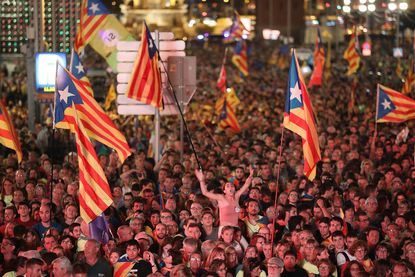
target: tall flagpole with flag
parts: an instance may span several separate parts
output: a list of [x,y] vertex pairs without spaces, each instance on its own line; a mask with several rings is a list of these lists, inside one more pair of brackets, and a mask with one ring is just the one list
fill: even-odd
[[325,52],[319,29],[318,28],[317,33],[314,54],[314,67],[313,72],[310,79],[308,87],[310,88],[314,86],[322,86],[323,72],[325,61]]
[[[80,186],[79,191],[80,213],[85,222],[89,224],[102,214],[113,202],[110,188],[104,172],[100,165],[94,148],[88,136],[78,112],[77,105],[83,101],[77,91],[78,89],[76,84],[77,79],[72,76],[66,69],[57,64],[55,103],[60,103],[55,108],[55,114],[65,115],[71,123],[70,128],[75,135],[78,155],[79,171],[79,180]],[[54,118],[55,122],[59,117]],[[57,126],[56,121],[54,125]]]
[[163,102],[161,86],[161,75],[158,62],[159,60],[159,54],[157,50],[157,47],[145,22],[143,22],[141,40],[136,59],[134,62],[131,76],[127,88],[126,93],[127,97],[152,106],[158,109],[162,108],[162,102]]
[[307,89],[296,57],[295,50],[293,50],[291,61],[284,113],[284,119],[283,123],[284,127],[294,132],[302,138],[304,161],[304,174],[311,182],[316,176],[316,170],[317,164],[321,159],[316,122],[313,112],[311,103]]

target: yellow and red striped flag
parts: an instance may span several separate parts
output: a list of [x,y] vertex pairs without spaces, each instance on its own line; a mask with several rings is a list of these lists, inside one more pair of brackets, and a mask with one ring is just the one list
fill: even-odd
[[376,123],[391,122],[398,123],[406,121],[415,118],[415,100],[406,96],[399,92],[384,86],[378,84],[377,95]]
[[155,43],[152,38],[149,30],[145,22],[143,23],[141,41],[133,68],[130,80],[126,92],[127,97],[158,108],[162,108],[162,101],[161,78],[159,66],[158,64],[159,56]]
[[234,15],[233,19],[232,24],[229,30],[229,34],[228,37],[225,37],[224,40],[225,43],[235,41],[233,40],[238,40],[242,39],[242,36],[244,32],[245,31],[249,33],[249,31],[244,25],[238,12],[236,11],[234,11]]
[[85,222],[89,223],[95,219],[100,215],[113,203],[111,191],[107,180],[103,170],[99,163],[95,150],[87,134],[87,131],[84,126],[81,111],[76,108],[82,108],[83,100],[78,90],[80,87],[85,90],[81,83],[75,78],[62,66],[58,65],[56,80],[56,92],[55,97],[58,101],[55,107],[55,127],[56,125],[57,115],[63,116],[69,126],[71,131],[75,134],[78,155],[79,173],[79,178],[80,186],[79,191],[80,213]]
[[221,68],[218,80],[216,85],[218,89],[224,93],[226,93],[227,85],[227,74],[226,70],[225,63],[223,63]]
[[104,172],[98,161],[98,158],[94,148],[78,115],[74,101],[72,105],[74,121],[72,125],[75,136],[78,155],[79,173],[79,192],[80,214],[86,223],[89,223],[94,220],[104,212],[113,202],[110,188]]
[[136,263],[130,262],[117,262],[114,266],[114,272],[113,277],[121,277],[128,276],[128,274],[133,268],[135,264]]
[[102,0],[82,0],[80,18],[75,41],[75,49],[79,54],[83,49],[88,44],[100,55],[104,58],[115,73],[117,70],[117,61],[116,57],[118,52],[116,47],[118,41],[125,41],[132,40],[133,38],[126,29],[103,3]]
[[89,93],[84,85],[62,66],[58,64],[56,79],[55,107],[54,116],[54,127],[72,130],[74,111],[68,103],[68,98],[73,98],[75,103],[78,115],[84,126],[89,137],[96,140],[113,149],[117,152],[122,164],[131,152],[125,137],[118,129],[95,100]]
[[325,52],[322,41],[320,33],[320,31],[318,28],[317,32],[317,36],[315,45],[314,56],[314,67],[308,86],[310,88],[315,85],[317,86],[321,86],[322,84],[323,71],[325,60]]
[[321,159],[316,123],[313,112],[307,89],[303,79],[299,65],[294,50],[292,55],[290,68],[288,86],[285,104],[284,119],[283,123],[284,127],[299,135],[302,139],[304,159],[304,174],[311,182],[315,177],[317,164]]
[[22,160],[23,154],[22,155],[21,145],[19,139],[19,138],[15,130],[7,110],[4,104],[0,102],[0,144],[10,149],[15,150],[18,160],[19,164]]
[[359,46],[358,38],[356,34],[357,33],[353,33],[350,38],[350,40],[348,46],[343,55],[344,59],[346,59],[347,60],[349,64],[347,73],[346,73],[348,76],[353,74],[356,73],[359,67],[361,58],[360,59],[359,51],[360,53]]
[[114,84],[112,82],[108,90],[106,98],[105,97],[104,108],[105,110],[109,110],[113,101],[116,100],[117,97]]
[[93,96],[93,90],[89,80],[87,76],[86,75],[86,71],[81,62],[80,59],[79,55],[74,48],[72,50],[70,64],[69,69],[70,67],[70,72],[86,87],[89,93]]
[[402,89],[402,93],[405,94],[410,94],[412,90],[412,88],[415,82],[415,72],[414,68],[415,66],[414,61],[414,57],[411,62],[411,65],[408,70],[407,77],[406,77],[404,85]]
[[[96,5],[88,7],[89,5],[88,0],[83,0],[81,4],[80,21],[78,27],[77,34],[75,40],[75,44],[74,46],[77,53],[81,52],[87,44],[89,44],[91,40],[95,34],[105,22],[105,21],[109,13],[101,12],[96,13],[91,13],[91,11],[100,11],[98,10],[106,11],[105,5]],[[91,1],[90,4],[94,4]],[[92,7],[97,7],[98,9],[94,8]]]
[[218,128],[222,130],[228,127],[230,127],[233,132],[238,133],[241,131],[240,126],[235,114],[234,109],[229,103],[227,100],[226,95],[224,95],[217,101],[223,101],[223,102],[222,106],[219,106],[219,111],[218,109],[218,105],[216,105],[216,110],[218,114],[219,112],[219,117]]
[[245,77],[249,75],[248,69],[247,50],[247,44],[245,40],[242,40],[237,42],[234,53],[232,57],[232,62]]

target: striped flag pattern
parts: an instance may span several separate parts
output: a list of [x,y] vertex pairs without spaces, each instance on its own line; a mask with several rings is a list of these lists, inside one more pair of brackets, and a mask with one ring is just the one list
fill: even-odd
[[72,49],[70,64],[69,69],[70,67],[70,71],[75,77],[77,79],[83,84],[90,94],[92,97],[93,95],[93,90],[89,80],[86,74],[85,68],[83,66],[80,60],[80,58],[78,54],[75,50],[76,49]]
[[415,100],[406,96],[399,92],[384,86],[378,84],[377,93],[377,97],[376,122],[379,123],[389,122],[398,123],[406,121],[415,118]]
[[15,151],[18,159],[19,164],[22,160],[23,155],[22,153],[21,146],[18,135],[17,134],[14,128],[13,124],[11,120],[8,112],[5,105],[4,104],[0,102],[0,144],[1,144],[6,147]]
[[349,44],[347,48],[344,53],[343,57],[347,60],[349,64],[347,73],[345,73],[349,76],[357,72],[357,71],[359,67],[361,58],[360,59],[359,51],[360,53],[359,47],[358,38],[355,33],[353,33],[350,38]]
[[128,274],[133,268],[135,264],[136,263],[130,262],[117,262],[114,266],[114,272],[113,277],[121,277],[128,276]]
[[409,69],[408,70],[407,77],[406,77],[404,85],[402,89],[402,93],[405,94],[410,94],[413,86],[415,82],[415,68],[414,57],[411,62],[411,65]]
[[78,91],[79,87],[84,89],[77,79],[72,76],[66,69],[58,65],[56,78],[55,111],[55,125],[57,127],[56,120],[62,117],[56,117],[63,115],[70,127],[71,131],[75,134],[79,168],[79,178],[80,186],[79,191],[80,213],[85,222],[89,223],[103,213],[113,202],[111,192],[105,175],[102,168],[99,163],[95,150],[88,136],[80,114],[77,108],[85,104]]
[[229,42],[242,39],[242,36],[244,31],[249,32],[248,28],[247,30],[242,21],[237,11],[234,11],[234,15],[233,19],[232,24],[229,30],[229,36],[226,38],[224,38],[224,42]]
[[[130,149],[124,135],[121,133],[95,100],[89,93],[83,84],[64,68],[60,65],[58,65],[56,78],[57,86],[55,97],[54,123],[56,128],[70,129],[72,130],[74,111],[67,103],[69,97],[77,99],[75,102],[78,115],[84,126],[89,137],[100,142],[116,151],[122,164],[131,153]],[[75,86],[69,92],[69,84]]]
[[[223,130],[227,127],[230,127],[233,132],[238,133],[241,131],[240,126],[235,114],[234,109],[229,103],[226,97],[226,95],[225,95],[221,97],[223,100],[223,105],[216,110],[219,114],[219,120],[218,124],[219,129]],[[222,101],[220,98],[218,101]]]
[[284,127],[299,135],[302,139],[304,159],[304,174],[310,181],[314,180],[316,173],[316,166],[321,157],[316,124],[311,104],[309,97],[294,50],[292,55],[290,68],[288,85],[284,113]]
[[81,4],[80,20],[74,45],[76,52],[81,52],[84,48],[89,43],[96,33],[105,22],[106,18],[107,18],[108,14],[100,12],[96,14],[92,14],[91,11],[97,10],[93,7],[97,7],[103,11],[105,11],[105,6],[98,0],[93,1],[89,0],[83,0]]
[[82,122],[78,116],[74,101],[72,107],[74,119],[74,123],[72,125],[75,136],[78,155],[79,171],[79,192],[80,214],[87,224],[94,220],[99,216],[113,203],[111,191],[103,170],[98,161],[98,158],[91,142],[88,137],[84,128]]
[[221,68],[218,80],[216,85],[218,89],[224,93],[226,93],[227,85],[227,74],[226,70],[225,63],[223,63]]
[[232,62],[245,77],[249,75],[248,69],[247,50],[247,44],[245,40],[242,40],[237,42],[234,53],[232,57]]
[[149,105],[151,105],[157,108],[162,108],[161,76],[158,61],[159,58],[156,46],[151,36],[150,31],[145,23],[143,23],[141,41],[133,68],[130,80],[126,92],[127,97],[131,98]]
[[308,87],[310,88],[313,86],[321,86],[322,84],[323,71],[325,60],[325,52],[319,29],[317,31],[317,36],[315,45],[314,56],[314,67],[313,72],[310,79]]

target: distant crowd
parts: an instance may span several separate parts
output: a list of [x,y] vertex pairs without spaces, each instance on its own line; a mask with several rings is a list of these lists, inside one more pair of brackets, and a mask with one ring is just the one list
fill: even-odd
[[[217,129],[218,116],[215,111],[215,102],[222,93],[215,87],[226,46],[221,44],[189,42],[187,52],[197,57],[198,88],[186,111],[185,115],[197,156],[192,151],[187,137],[181,158],[179,118],[175,116],[161,117],[160,158],[157,162],[148,155],[153,133],[152,117],[127,118],[117,115],[115,108],[108,113],[126,137],[133,153],[122,165],[114,151],[99,143],[95,144],[98,157],[111,188],[114,204],[104,212],[110,231],[109,240],[92,239],[89,228],[79,215],[79,181],[78,162],[74,138],[65,130],[52,130],[50,114],[45,107],[42,111],[42,122],[37,123],[35,132],[27,128],[26,89],[23,68],[17,68],[15,74],[1,69],[0,86],[3,100],[8,106],[24,151],[24,161],[18,165],[14,151],[0,147],[1,198],[0,203],[0,275],[5,276],[173,276],[219,277],[278,276],[415,276],[415,204],[414,125],[411,121],[401,124],[375,124],[376,86],[378,82],[398,90],[404,85],[395,72],[397,60],[390,55],[392,45],[386,41],[373,41],[373,56],[363,59],[357,80],[355,101],[351,101],[352,77],[345,77],[347,62],[333,48],[330,75],[326,74],[323,86],[309,89],[317,124],[322,159],[318,165],[316,178],[311,182],[303,174],[302,140],[298,135],[283,129],[282,122],[288,72],[289,53],[278,45],[259,41],[249,42],[249,76],[243,79],[227,58],[228,86],[234,88],[240,101],[236,109],[236,116],[241,126],[241,132],[235,135],[229,128]],[[401,131],[408,127],[408,136]]]

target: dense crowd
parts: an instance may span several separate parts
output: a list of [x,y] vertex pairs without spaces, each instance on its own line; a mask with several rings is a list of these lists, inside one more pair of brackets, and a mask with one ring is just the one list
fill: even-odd
[[[214,106],[219,94],[216,85],[225,46],[214,43],[202,45],[189,42],[188,55],[196,55],[198,64],[198,89],[186,112],[186,118],[197,156],[192,152],[187,139],[182,159],[180,155],[179,121],[177,117],[162,117],[160,157],[158,162],[147,156],[153,123],[150,117],[124,118],[111,111],[111,116],[126,136],[134,155],[121,164],[116,153],[96,142],[95,148],[111,188],[114,204],[104,212],[109,225],[110,239],[104,243],[91,238],[88,226],[79,215],[78,192],[79,188],[77,156],[73,139],[66,130],[51,130],[50,119],[37,124],[34,133],[28,130],[23,91],[12,91],[14,79],[3,69],[0,81],[3,99],[8,102],[24,151],[24,161],[19,164],[13,151],[1,147],[0,161],[2,178],[0,209],[0,230],[1,242],[0,273],[5,276],[112,276],[115,268],[126,261],[135,263],[128,276],[239,276],[413,276],[415,272],[414,147],[413,124],[379,124],[375,129],[376,82],[398,89],[403,83],[395,75],[396,60],[389,55],[388,41],[374,42],[373,56],[363,60],[357,83],[355,103],[350,101],[352,77],[345,77],[346,61],[342,60],[340,51],[332,54],[331,77],[325,79],[323,87],[310,89],[310,95],[316,118],[322,159],[318,166],[316,179],[309,181],[303,174],[302,140],[299,136],[283,129],[282,123],[289,55],[275,45],[258,41],[249,45],[249,76],[242,81],[235,69],[228,63],[228,85],[234,87],[241,102],[235,110],[242,132],[234,135],[230,129],[218,130]],[[409,128],[409,136],[401,135],[404,128]],[[14,99],[22,100],[22,105],[15,105]]]

